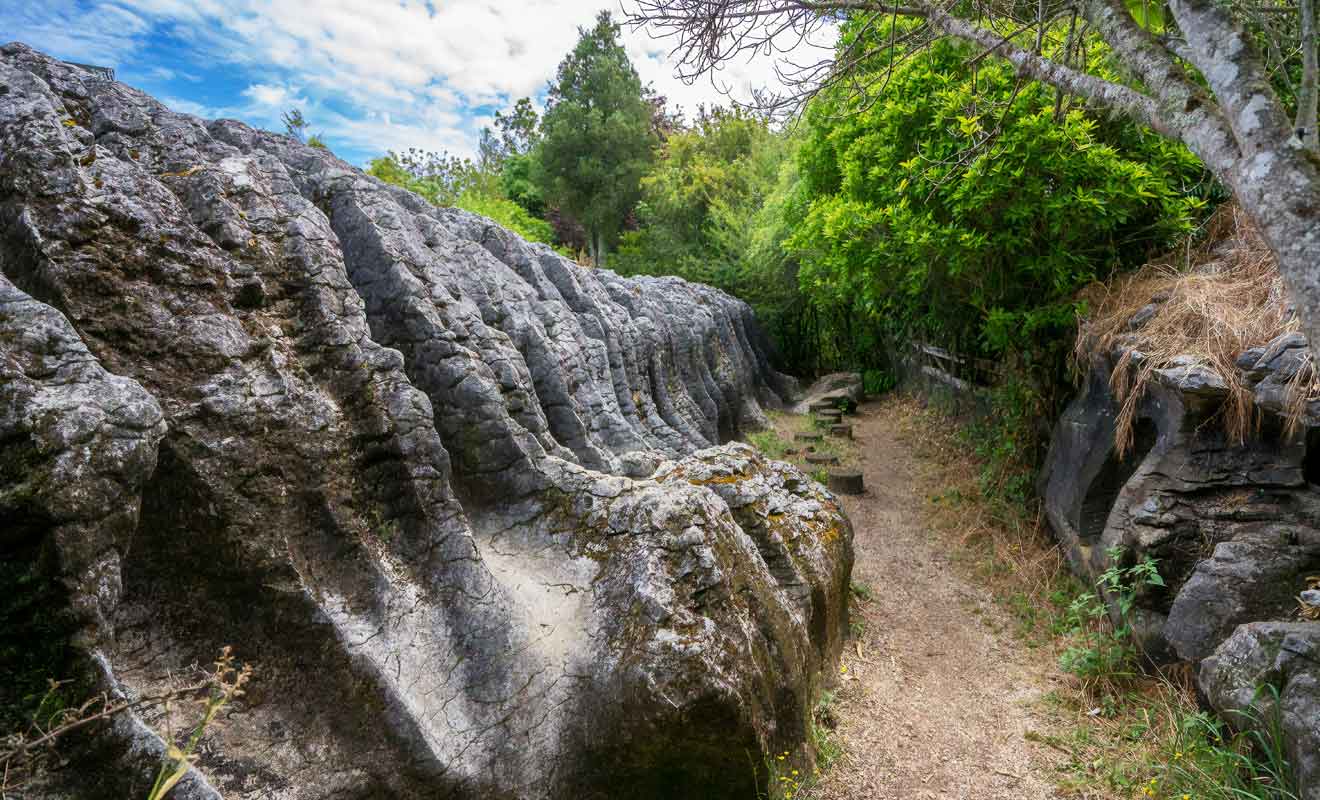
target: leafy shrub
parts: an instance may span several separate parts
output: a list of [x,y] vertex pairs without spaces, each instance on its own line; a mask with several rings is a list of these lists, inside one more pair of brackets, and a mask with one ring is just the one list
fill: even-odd
[[469,160],[441,154],[410,151],[402,155],[394,153],[372,160],[368,172],[383,181],[414,191],[434,205],[458,207],[487,217],[530,241],[551,244],[555,242],[554,230],[549,223],[536,217],[525,208],[500,194],[499,176],[483,172],[480,167]]
[[[972,75],[965,64],[975,51],[954,41],[942,40],[895,66],[880,96],[858,97],[848,85],[824,93],[811,104],[806,117],[808,132],[797,160],[810,198],[809,210],[786,244],[801,263],[800,286],[821,305],[855,301],[868,319],[985,353],[1038,348],[1040,341],[1058,341],[1065,352],[1074,317],[1071,296],[1097,276],[1115,268],[1136,266],[1189,231],[1207,203],[1188,189],[1204,182],[1202,166],[1186,149],[1129,122],[1103,119],[1083,108],[1059,108],[1054,90],[1038,83],[1021,83],[1008,63],[986,59]],[[859,37],[888,37],[868,24],[847,24],[839,47],[853,47]],[[1091,57],[1103,69],[1104,47],[1094,47]]]
[[1006,501],[1024,510],[1034,494],[1032,486],[1041,452],[1050,432],[1040,429],[1040,422],[1051,418],[1050,408],[1043,392],[1028,375],[1010,372],[1002,376],[999,384],[986,393],[992,412],[972,418],[961,431],[962,438],[971,445],[979,460],[978,479],[982,493],[986,496]]
[[[1097,683],[1133,676],[1136,650],[1131,641],[1130,615],[1139,593],[1147,587],[1165,586],[1158,571],[1156,560],[1147,555],[1132,566],[1121,566],[1125,549],[1117,547],[1106,551],[1111,564],[1097,582],[1098,592],[1086,592],[1078,596],[1069,607],[1066,616],[1074,642],[1060,656],[1060,667],[1090,682]],[[1118,623],[1111,622],[1116,616]]]
[[482,191],[487,194],[497,194],[494,184],[496,177],[483,172],[480,166],[468,159],[446,154],[411,149],[403,153],[390,152],[369,162],[368,173],[386,182],[409,189],[435,205],[450,206],[455,204],[460,196],[473,190]]
[[896,384],[895,376],[891,373],[883,370],[873,369],[863,370],[862,376],[863,380],[863,389],[866,394],[872,396],[882,394],[894,388]]
[[549,223],[534,216],[518,203],[500,196],[473,191],[468,191],[458,197],[455,206],[484,216],[509,229],[529,241],[553,244],[555,240],[554,230]]

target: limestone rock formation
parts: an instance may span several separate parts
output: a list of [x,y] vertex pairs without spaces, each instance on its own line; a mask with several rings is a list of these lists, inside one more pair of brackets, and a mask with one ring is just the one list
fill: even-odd
[[795,414],[808,414],[812,405],[822,403],[845,404],[853,408],[860,404],[864,396],[862,374],[853,372],[831,373],[818,379],[803,392],[803,396],[793,408]]
[[1302,800],[1315,800],[1320,797],[1316,776],[1320,776],[1320,624],[1261,622],[1242,625],[1201,665],[1199,683],[1211,703],[1231,720],[1243,724],[1277,725],[1286,739],[1288,759],[1294,770],[1304,780]]
[[[248,693],[207,740],[197,768],[175,796],[232,798],[437,797],[471,798],[753,796],[763,753],[802,752],[812,699],[846,632],[852,531],[832,496],[797,470],[725,441],[763,423],[762,405],[780,405],[796,388],[769,366],[767,345],[746,305],[706,286],[585,269],[467,212],[436,208],[315,148],[235,122],[180,115],[133,89],[13,43],[0,49],[0,538],[5,558],[59,589],[84,679],[127,699],[176,686],[227,643],[257,671]],[[97,731],[76,767],[46,775],[33,797],[143,797],[162,748],[159,731],[182,728],[190,710],[174,706],[172,721],[153,709]]]
[[[1232,713],[1269,694],[1267,684],[1280,691],[1290,715],[1286,733],[1294,753],[1313,752],[1320,735],[1320,684],[1314,678],[1313,646],[1283,665],[1269,666],[1282,657],[1272,643],[1312,641],[1320,634],[1320,623],[1299,621],[1298,595],[1306,588],[1306,578],[1320,573],[1320,409],[1313,402],[1292,431],[1285,422],[1288,388],[1306,356],[1306,340],[1291,333],[1237,359],[1261,415],[1260,424],[1240,443],[1225,430],[1220,412],[1230,390],[1223,378],[1188,358],[1156,373],[1139,401],[1131,450],[1121,457],[1115,446],[1115,426],[1119,408],[1110,385],[1111,372],[1124,350],[1096,356],[1081,392],[1058,422],[1040,486],[1048,518],[1076,573],[1093,580],[1111,566],[1111,553],[1119,552],[1124,566],[1148,555],[1156,559],[1165,586],[1144,586],[1137,597],[1132,629],[1140,647],[1155,660],[1185,660],[1199,665],[1202,693],[1231,721],[1247,724],[1248,716]],[[1309,800],[1320,799],[1320,760],[1304,757],[1295,762]]]

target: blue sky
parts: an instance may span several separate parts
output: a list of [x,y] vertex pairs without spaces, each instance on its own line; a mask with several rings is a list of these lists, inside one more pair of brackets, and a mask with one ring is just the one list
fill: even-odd
[[[19,40],[62,59],[115,67],[119,79],[152,94],[176,110],[208,117],[234,117],[260,127],[281,130],[280,112],[297,106],[338,155],[360,165],[390,149],[420,148],[472,154],[481,128],[500,109],[527,95],[540,100],[558,62],[576,41],[577,27],[589,25],[600,8],[620,8],[609,0],[540,0],[536,2],[369,0],[0,0],[0,42]],[[687,86],[674,77],[665,42],[651,39],[644,30],[625,33],[625,42],[642,78],[685,109],[726,100],[709,79]],[[735,63],[718,76],[718,84],[738,96],[774,80],[773,64],[768,58]]]

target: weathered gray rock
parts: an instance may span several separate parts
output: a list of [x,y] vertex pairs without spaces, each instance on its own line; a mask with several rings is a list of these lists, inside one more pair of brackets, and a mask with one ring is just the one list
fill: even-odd
[[[757,789],[747,757],[792,749],[807,760],[806,729],[813,696],[845,632],[851,532],[835,501],[798,470],[719,442],[763,423],[763,404],[779,405],[794,383],[770,368],[766,343],[747,305],[705,286],[584,269],[483,219],[384,185],[321,150],[237,123],[179,115],[130,88],[11,44],[0,49],[0,362],[0,509],[6,553],[18,539],[56,548],[72,606],[88,610],[77,646],[102,685],[131,697],[167,688],[228,643],[257,669],[249,692],[207,740],[191,797],[584,797],[748,796]],[[117,722],[98,767],[53,778],[48,796],[137,796],[166,724],[183,729],[189,708]],[[120,577],[90,586],[97,569]]]
[[1268,728],[1277,723],[1284,737],[1288,758],[1302,786],[1301,800],[1320,800],[1320,623],[1262,623],[1242,625],[1212,655],[1201,663],[1199,681],[1202,690],[1215,708],[1239,726]]
[[1199,563],[1172,603],[1164,633],[1180,660],[1199,661],[1205,658],[1242,623],[1265,619],[1287,619],[1296,607],[1297,586],[1303,585],[1308,564],[1320,565],[1320,553],[1298,545],[1290,530],[1276,528],[1262,531],[1256,536],[1244,534],[1237,539],[1217,544],[1211,557]]
[[[1119,407],[1110,387],[1110,372],[1123,351],[1095,357],[1081,392],[1058,421],[1040,486],[1048,519],[1075,572],[1093,582],[1112,565],[1110,553],[1119,552],[1124,566],[1148,556],[1155,559],[1165,585],[1141,588],[1131,621],[1136,642],[1152,659],[1199,662],[1202,690],[1221,714],[1241,709],[1247,671],[1230,665],[1271,661],[1273,654],[1251,652],[1269,639],[1260,632],[1297,619],[1297,595],[1306,588],[1306,577],[1320,573],[1320,432],[1314,412],[1308,410],[1291,433],[1282,414],[1286,404],[1262,402],[1262,385],[1281,398],[1306,355],[1306,340],[1288,334],[1237,359],[1247,383],[1254,384],[1262,419],[1242,443],[1225,432],[1221,410],[1229,392],[1226,382],[1189,358],[1157,372],[1139,400],[1131,450],[1120,457],[1114,442]],[[1320,701],[1320,688],[1311,677],[1289,684],[1290,707],[1314,709]],[[1315,743],[1314,716],[1289,728],[1289,746],[1298,754]],[[1320,776],[1313,759],[1296,762],[1309,798],[1320,792]]]
[[847,403],[854,407],[860,403],[865,395],[861,373],[845,373],[826,375],[816,380],[804,393],[802,397],[792,409],[795,414],[808,414],[812,405],[828,402],[836,405],[841,402]]

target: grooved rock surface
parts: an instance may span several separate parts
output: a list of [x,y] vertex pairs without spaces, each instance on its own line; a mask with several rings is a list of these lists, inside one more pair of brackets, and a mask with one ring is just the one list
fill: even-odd
[[[1258,426],[1240,443],[1225,431],[1220,413],[1229,390],[1222,378],[1191,360],[1157,372],[1138,403],[1132,448],[1120,457],[1114,443],[1119,406],[1109,385],[1113,365],[1125,354],[1121,351],[1095,357],[1083,389],[1058,422],[1040,484],[1048,519],[1075,572],[1092,583],[1112,565],[1111,553],[1120,552],[1122,567],[1153,556],[1165,585],[1140,589],[1132,621],[1136,643],[1155,660],[1185,660],[1200,665],[1200,687],[1213,706],[1234,724],[1252,724],[1237,712],[1268,684],[1288,693],[1287,704],[1314,710],[1320,702],[1320,685],[1303,670],[1296,679],[1265,667],[1276,655],[1254,650],[1279,637],[1266,631],[1289,629],[1290,641],[1320,637],[1320,622],[1299,622],[1299,595],[1320,569],[1320,418],[1314,402],[1291,432],[1283,416],[1287,386],[1306,354],[1305,340],[1292,333],[1237,359],[1262,415]],[[1320,736],[1320,714],[1297,713],[1284,731],[1293,753],[1312,752]],[[1320,798],[1320,761],[1312,757],[1294,761],[1307,798]]]
[[[0,48],[0,542],[7,558],[25,558],[65,592],[86,674],[104,689],[130,698],[180,685],[226,643],[257,670],[249,692],[211,735],[181,796],[242,798],[475,797],[754,796],[762,754],[804,749],[810,708],[846,634],[852,531],[833,497],[797,470],[725,441],[764,423],[763,405],[780,405],[797,387],[769,366],[767,344],[746,305],[706,286],[585,269],[467,212],[433,207],[318,150],[241,124],[175,114],[142,93],[16,45]],[[47,778],[37,796],[144,796],[163,730],[185,726],[190,708],[122,718],[93,739],[101,758]]]

